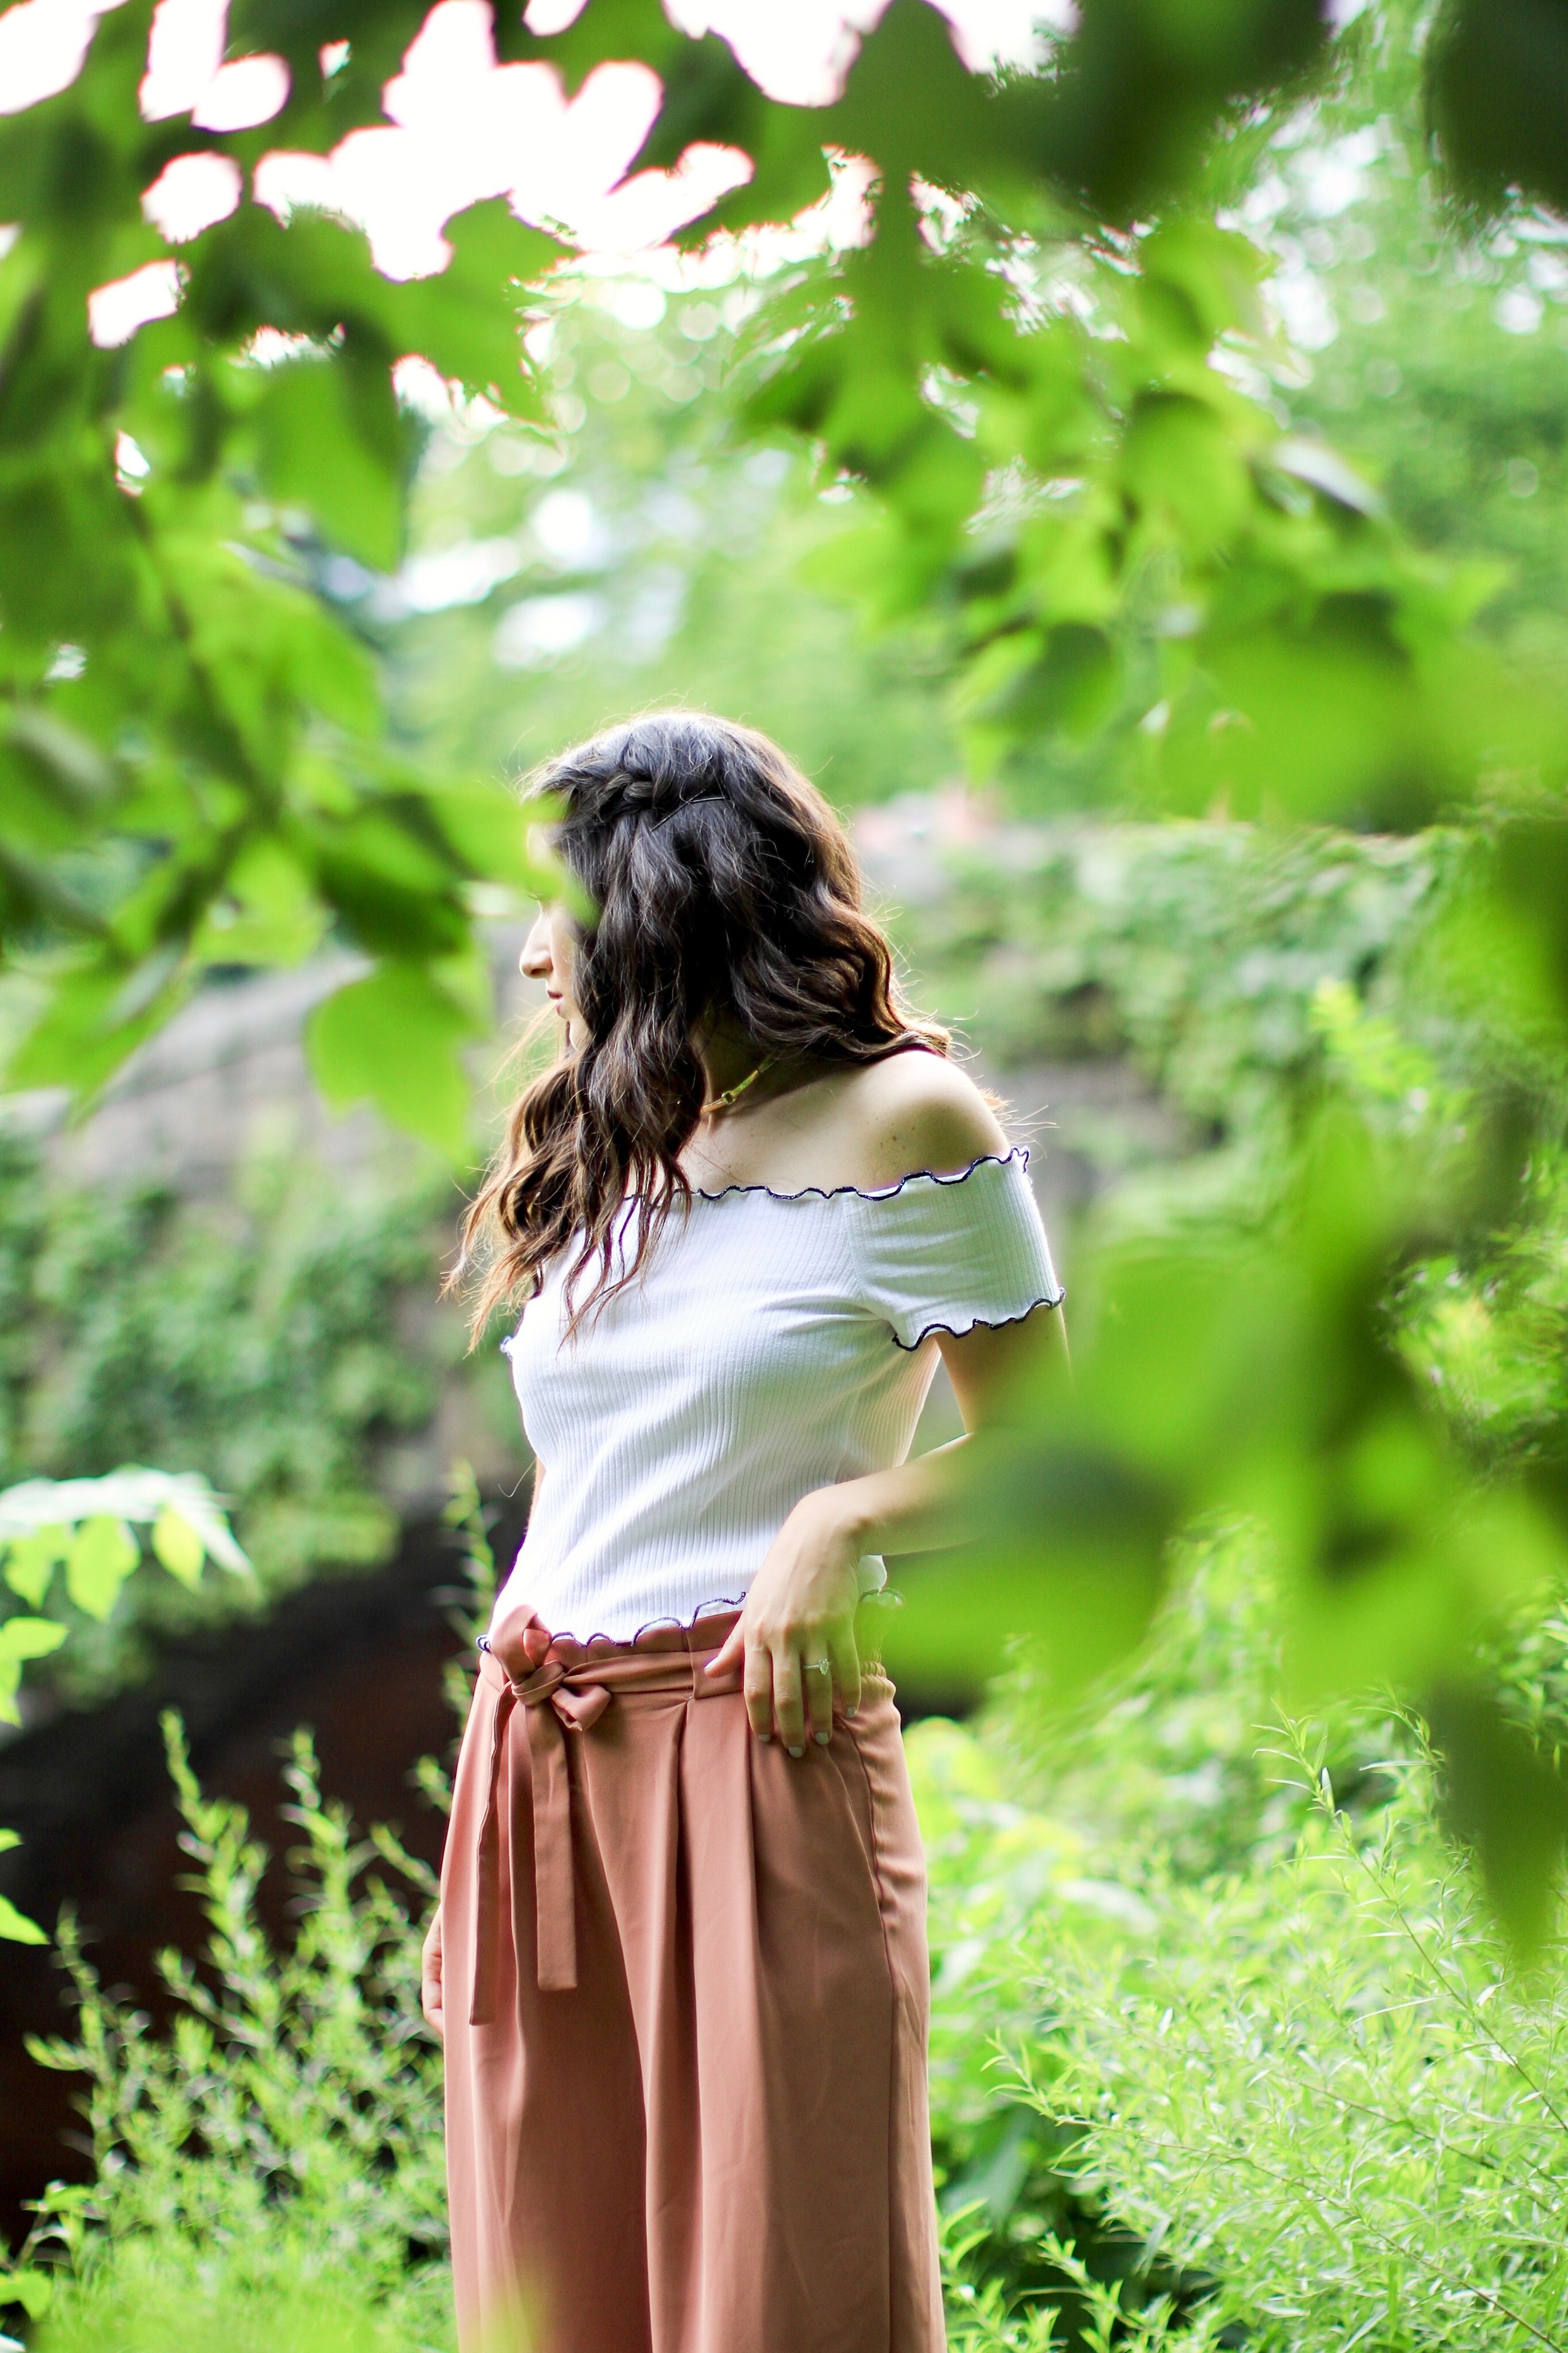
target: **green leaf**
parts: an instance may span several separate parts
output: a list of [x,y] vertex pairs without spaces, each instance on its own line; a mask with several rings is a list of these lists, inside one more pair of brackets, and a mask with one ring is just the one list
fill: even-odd
[[427,797],[431,813],[461,863],[475,879],[503,883],[525,895],[553,896],[559,888],[560,875],[531,851],[529,836],[542,822],[538,807],[524,810],[511,794],[498,786],[475,785],[433,787]]
[[117,1018],[116,1008],[129,975],[122,965],[104,962],[68,970],[55,982],[37,1021],[21,1041],[5,1067],[6,1082],[14,1088],[63,1084],[88,1094],[104,1082],[160,1024],[184,993],[185,982],[179,979],[130,1018]]
[[973,762],[984,772],[998,763],[1019,740],[1055,733],[1072,738],[1088,736],[1110,713],[1121,691],[1121,670],[1115,645],[1103,630],[1082,623],[1065,622],[1047,632],[1013,631],[994,640],[969,665],[952,693],[953,708]]
[[379,677],[368,650],[318,601],[296,591],[279,587],[273,601],[279,648],[291,688],[304,704],[314,708],[355,737],[370,740],[380,734],[383,720]]
[[308,1039],[311,1069],[328,1102],[340,1108],[368,1098],[394,1123],[457,1161],[468,1151],[470,1085],[458,1051],[463,1039],[478,1031],[474,1018],[433,980],[423,965],[387,961],[368,976],[338,991],[316,1008],[309,1024]]
[[232,1534],[219,1502],[205,1478],[197,1472],[173,1473],[128,1463],[98,1477],[59,1481],[38,1477],[0,1491],[0,1534],[12,1542],[58,1525],[69,1527],[89,1520],[105,1518],[138,1524],[153,1524],[166,1510],[174,1513],[200,1535],[208,1556],[232,1573],[248,1575],[251,1565]]
[[63,848],[102,820],[113,786],[112,774],[96,745],[47,713],[34,708],[15,708],[0,727],[0,796],[5,807],[7,839],[30,849],[50,851]]
[[1184,396],[1156,393],[1140,400],[1127,435],[1122,463],[1122,478],[1132,499],[1148,517],[1169,520],[1187,546],[1201,554],[1227,538],[1246,511],[1251,493],[1248,473],[1232,436],[1212,407]]
[[401,555],[404,526],[403,500],[406,442],[385,366],[372,357],[353,361],[346,353],[331,358],[312,355],[272,368],[255,413],[261,472],[269,491],[281,502],[305,506],[327,539],[375,569],[394,570]]
[[1550,1759],[1519,1727],[1505,1719],[1492,1695],[1471,1686],[1444,1690],[1428,1701],[1427,1715],[1447,1769],[1445,1809],[1451,1829],[1474,1850],[1494,1906],[1519,1957],[1528,1963],[1540,1953],[1552,1928],[1560,1863],[1568,1846],[1568,1788]]
[[1201,219],[1180,217],[1162,225],[1144,240],[1140,249],[1141,277],[1133,282],[1139,292],[1155,295],[1160,301],[1159,323],[1205,356],[1221,333],[1234,327],[1255,332],[1263,325],[1257,288],[1268,267],[1265,257],[1250,238]]
[[[230,57],[280,52],[291,68],[291,90],[282,112],[237,144],[241,153],[251,141],[254,154],[270,148],[326,152],[355,127],[384,124],[383,90],[398,69],[428,13],[426,0],[232,0],[226,25]],[[329,79],[321,70],[321,51],[325,43],[340,39],[348,52]]]
[[68,1629],[58,1620],[18,1615],[0,1622],[0,1659],[23,1663],[50,1654],[66,1641]]
[[940,187],[973,186],[999,159],[1000,111],[987,81],[967,70],[958,54],[951,23],[925,0],[893,0],[858,49],[839,100],[826,112],[817,136],[853,153],[868,154],[882,168],[887,184],[902,191],[914,173]]
[[[31,2267],[0,2272],[0,2300],[20,2304],[31,2318],[37,2319],[47,2310],[54,2297],[56,2283],[49,2274]],[[34,1939],[29,1936],[22,1940],[30,1942]]]
[[[360,346],[366,356],[380,355],[384,373],[399,353],[388,346],[384,320],[389,285],[374,269],[366,236],[338,216],[302,209],[284,227],[262,206],[244,205],[186,248],[190,274],[181,316],[216,349],[240,352],[259,327],[271,327],[324,346],[341,334]],[[239,382],[255,382],[247,363]]]
[[1235,101],[1275,89],[1312,69],[1331,37],[1319,0],[1225,0],[1225,5],[1151,5],[1149,0],[1095,0],[1081,9],[1074,35],[1058,48],[1048,78],[1023,78],[1003,88],[999,108],[1013,156],[1031,158],[1036,174],[1067,190],[1081,191],[1097,218],[1120,221],[1151,214],[1161,201],[1196,174],[1217,120]]
[[100,1515],[84,1522],[72,1541],[66,1566],[68,1590],[74,1603],[88,1615],[101,1620],[109,1617],[124,1582],[137,1566],[140,1555],[136,1540],[123,1520]]
[[1173,1525],[1173,1492],[1107,1454],[1086,1449],[1060,1448],[988,1456],[986,1492],[975,1499],[974,1525],[988,1531],[982,1546],[900,1567],[896,1581],[900,1607],[886,1619],[885,1651],[895,1672],[937,1682],[980,1683],[999,1671],[1015,1637],[1030,1633],[1047,1645],[1058,1693],[1078,1688],[1116,1662],[1142,1638],[1163,1588],[1163,1552]]
[[432,822],[424,795],[406,794],[364,804],[345,818],[321,819],[310,829],[321,892],[345,918],[361,944],[374,954],[406,960],[462,952],[469,938],[469,923],[460,894],[461,871],[439,829]]
[[58,1564],[66,1556],[69,1540],[68,1527],[54,1525],[10,1540],[5,1547],[4,1575],[10,1587],[35,1609],[40,1609]]
[[155,1555],[163,1567],[181,1582],[193,1588],[200,1583],[205,1556],[205,1546],[201,1534],[174,1509],[166,1506],[152,1527],[151,1543]]
[[233,864],[226,895],[214,904],[194,946],[197,958],[224,963],[293,965],[302,961],[319,947],[330,916],[314,892],[312,878],[279,839],[268,835],[254,841]]
[[1559,11],[1539,0],[1446,0],[1426,41],[1427,98],[1443,167],[1460,191],[1479,206],[1500,210],[1514,188],[1541,199],[1554,212],[1568,203],[1568,144],[1563,130],[1568,116],[1568,48]]
[[21,1720],[16,1703],[23,1665],[28,1661],[50,1654],[66,1640],[67,1628],[56,1620],[19,1616],[0,1622],[0,1721],[16,1724]]
[[677,68],[689,43],[672,23],[658,0],[592,0],[562,32],[546,36],[534,35],[518,26],[515,18],[498,26],[498,51],[508,58],[544,58],[555,69],[568,95],[574,95],[587,77],[603,62],[634,59],[648,64],[661,78]]
[[444,377],[458,379],[469,391],[483,394],[513,416],[540,419],[545,412],[521,344],[521,324],[513,285],[540,279],[568,250],[556,239],[519,221],[503,199],[475,205],[447,223],[445,234],[454,251],[447,269],[438,274],[388,287],[385,316],[395,343],[427,358]]
[[[0,1895],[0,1940],[32,1946],[47,1945],[47,1933],[37,1924],[23,1914],[5,1895]],[[26,2299],[16,2285],[20,2274],[0,2275],[0,2299],[26,2303]]]

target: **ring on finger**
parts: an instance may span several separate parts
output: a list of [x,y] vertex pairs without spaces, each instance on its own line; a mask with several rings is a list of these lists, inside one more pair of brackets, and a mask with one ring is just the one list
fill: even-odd
[[818,1660],[802,1661],[803,1672],[831,1672],[832,1665],[831,1660],[826,1658]]

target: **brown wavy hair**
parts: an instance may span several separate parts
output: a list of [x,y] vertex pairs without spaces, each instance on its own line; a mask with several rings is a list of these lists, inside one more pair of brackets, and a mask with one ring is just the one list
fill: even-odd
[[[691,1198],[679,1157],[697,1126],[706,1082],[694,1036],[701,1023],[727,1018],[741,1026],[761,1056],[859,1064],[907,1045],[947,1052],[946,1032],[911,1018],[900,1000],[889,941],[863,907],[861,876],[845,830],[825,798],[767,736],[725,720],[667,712],[616,727],[551,762],[531,780],[530,796],[554,803],[552,844],[598,913],[580,933],[573,985],[584,1038],[523,1092],[510,1111],[502,1143],[466,1217],[455,1281],[472,1279],[476,1338],[496,1307],[531,1296],[548,1263],[567,1250],[570,1325],[635,1277],[670,1212]],[[616,1223],[626,1202],[635,1206],[618,1254]]]

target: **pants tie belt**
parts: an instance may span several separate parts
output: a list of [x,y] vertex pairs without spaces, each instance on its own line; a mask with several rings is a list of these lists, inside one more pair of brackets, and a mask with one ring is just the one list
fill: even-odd
[[[486,1806],[478,1840],[474,1959],[469,2022],[492,2021],[500,1947],[500,1815],[503,1781],[510,1791],[511,1774],[503,1771],[514,1714],[524,1710],[532,1815],[537,1982],[542,1991],[571,1990],[577,1983],[574,1883],[568,1731],[587,1735],[603,1717],[617,1693],[685,1693],[689,1698],[725,1697],[742,1690],[739,1668],[713,1678],[702,1664],[727,1639],[734,1616],[702,1620],[700,1630],[673,1630],[680,1646],[589,1648],[568,1644],[523,1678],[513,1680],[492,1651],[481,1653],[480,1677],[495,1693]],[[524,1949],[517,1921],[524,1893],[514,1863],[511,1877],[513,1951]]]

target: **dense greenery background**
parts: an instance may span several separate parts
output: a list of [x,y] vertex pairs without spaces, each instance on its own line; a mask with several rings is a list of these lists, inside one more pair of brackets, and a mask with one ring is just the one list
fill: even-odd
[[[139,191],[198,132],[135,115],[147,8],[107,17],[79,89],[0,130],[0,214],[24,225],[0,271],[6,1025],[13,1078],[94,1085],[211,965],[288,961],[332,932],[370,965],[317,1023],[317,1071],[462,1158],[468,1113],[458,1050],[486,1024],[473,925],[540,876],[496,779],[615,712],[683,698],[772,726],[847,807],[967,777],[996,820],[900,927],[922,991],[1008,1063],[1125,1052],[1168,1094],[1199,1150],[1112,1192],[1076,1245],[1079,1380],[995,1465],[987,1562],[907,1609],[910,1651],[994,1661],[1031,1624],[983,1722],[913,1743],[937,1901],[936,2116],[956,2344],[973,2353],[1076,2341],[1386,2352],[1568,2342],[1560,2184],[1563,1579],[1568,1239],[1563,566],[1563,49],[1527,0],[1340,12],[1254,0],[1204,13],[1093,0],[1041,75],[968,77],[928,9],[896,0],[833,111],[764,102],[717,41],[689,42],[641,0],[595,0],[554,42],[497,24],[504,54],[551,57],[574,83],[600,56],[645,56],[667,85],[651,163],[700,133],[738,140],[759,167],[720,223],[788,217],[826,184],[824,140],[871,155],[881,175],[868,243],[744,284],[710,251],[686,283],[555,270],[555,245],[483,206],[456,224],[447,275],[389,290],[335,224],[239,214],[192,245],[183,310],[115,358],[86,347],[82,291],[156,250]],[[82,2033],[101,2181],[53,2200],[12,2291],[37,2317],[68,2259],[45,2343],[445,2343],[428,2051],[412,2017],[418,1873],[406,1914],[296,1757],[309,1928],[288,1953],[258,1939],[246,1825],[196,1791],[172,1754],[217,1938],[205,1977],[171,1964],[187,2023],[164,2044],[78,1976]],[[106,1468],[122,1445],[210,1471],[275,1579],[386,1541],[373,1472],[380,1435],[416,1419],[441,1362],[399,1356],[391,1300],[430,1262],[422,1198],[341,1204],[261,1174],[226,1227],[149,1196],[50,1206],[21,1154],[5,1177],[7,1443],[13,1470]],[[295,94],[266,141],[320,146],[367,117],[420,12],[245,0],[233,40],[288,52]],[[79,1672],[132,1668],[163,1607],[140,1572]],[[466,391],[436,431],[394,399],[390,362],[414,346]],[[263,324],[301,339],[263,368],[249,343]]]

